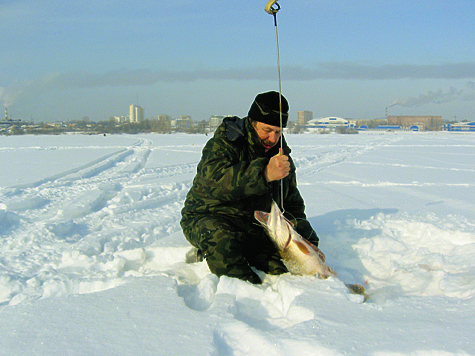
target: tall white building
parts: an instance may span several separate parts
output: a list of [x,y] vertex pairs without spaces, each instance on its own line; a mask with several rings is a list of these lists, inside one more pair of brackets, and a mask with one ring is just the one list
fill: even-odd
[[136,123],[141,122],[144,120],[144,109],[138,105],[132,104],[129,106],[129,120],[131,123],[136,122]]

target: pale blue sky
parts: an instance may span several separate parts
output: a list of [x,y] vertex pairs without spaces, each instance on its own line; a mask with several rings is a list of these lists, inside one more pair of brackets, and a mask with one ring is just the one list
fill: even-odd
[[[85,115],[94,120],[103,120],[115,115],[127,115],[129,104],[135,103],[145,107],[145,117],[167,114],[175,117],[185,113],[197,120],[208,119],[212,114],[245,116],[254,97],[259,92],[278,89],[275,36],[273,18],[263,10],[267,1],[245,0],[171,0],[167,1],[91,0],[0,0],[0,101],[6,104],[13,119],[45,121],[81,119]],[[291,119],[295,119],[298,110],[312,110],[315,117],[336,116],[351,118],[382,118],[387,106],[390,115],[442,115],[445,119],[475,120],[475,26],[473,20],[475,1],[443,0],[424,1],[388,0],[384,1],[326,0],[278,0],[282,10],[277,14],[283,93],[289,100]]]

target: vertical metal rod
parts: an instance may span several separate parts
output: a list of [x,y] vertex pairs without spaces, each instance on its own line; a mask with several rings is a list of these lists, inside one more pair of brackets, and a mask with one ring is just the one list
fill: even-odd
[[[280,130],[281,134],[280,141],[281,155],[283,152],[283,125],[282,102],[282,90],[281,79],[280,58],[279,43],[278,39],[277,20],[276,16],[278,11],[273,12],[274,19],[276,43],[277,57],[278,78],[279,90],[279,108],[280,126]],[[285,211],[284,206],[284,191],[283,178],[280,181],[280,187],[281,209],[283,213]]]

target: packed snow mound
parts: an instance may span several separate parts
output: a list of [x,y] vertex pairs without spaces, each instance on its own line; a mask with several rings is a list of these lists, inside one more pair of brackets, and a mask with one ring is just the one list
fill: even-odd
[[364,283],[371,288],[373,301],[381,302],[387,299],[406,295],[423,296],[444,296],[463,299],[475,297],[475,266],[470,254],[475,251],[475,236],[473,223],[450,215],[440,219],[433,215],[423,216],[412,216],[402,213],[392,215],[379,214],[367,220],[347,220],[343,222],[337,222],[337,235],[331,238],[336,242],[332,247],[335,259],[340,258],[347,249],[348,256],[355,252],[354,263],[363,274]]

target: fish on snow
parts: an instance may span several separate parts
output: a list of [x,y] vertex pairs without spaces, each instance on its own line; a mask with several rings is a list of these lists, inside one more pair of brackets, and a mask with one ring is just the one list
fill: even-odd
[[286,219],[275,201],[272,204],[270,213],[259,211],[255,211],[254,216],[259,223],[263,226],[280,253],[283,262],[291,274],[300,275],[313,275],[317,274],[319,278],[325,279],[331,276],[336,276],[337,274],[333,269],[325,264],[325,256],[316,246],[301,236],[294,228],[292,223]]

